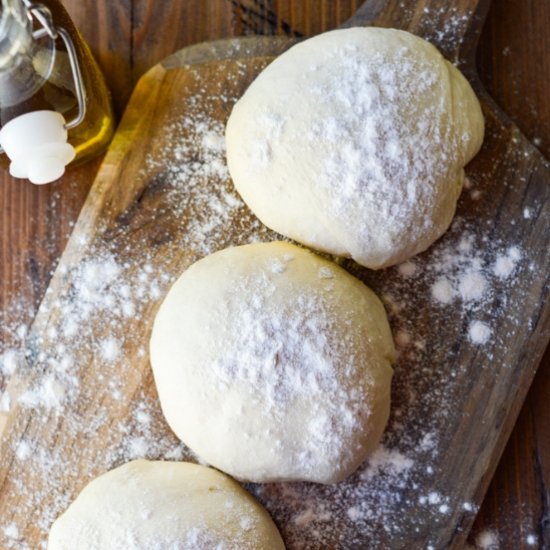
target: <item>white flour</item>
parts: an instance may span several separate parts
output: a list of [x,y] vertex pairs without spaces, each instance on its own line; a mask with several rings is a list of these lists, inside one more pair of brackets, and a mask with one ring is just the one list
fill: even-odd
[[[508,247],[502,242],[489,242],[488,237],[483,236],[479,240],[474,233],[465,230],[458,243],[451,243],[446,246],[437,248],[433,263],[428,267],[429,271],[435,278],[431,285],[431,296],[435,302],[444,305],[459,302],[463,308],[473,311],[481,308],[491,297],[493,290],[493,283],[495,279],[505,280],[512,276],[522,256],[521,252],[517,246]],[[485,265],[488,250],[494,260],[490,265]],[[459,219],[454,222],[455,226],[461,223]]]
[[498,550],[499,546],[499,541],[498,536],[496,532],[488,529],[481,532],[476,536],[475,540],[477,548],[484,550]]
[[470,323],[468,331],[468,337],[470,341],[474,344],[485,344],[488,342],[492,332],[491,328],[486,324],[480,321],[474,321]]
[[[282,311],[270,313],[257,295],[232,317],[232,321],[242,328],[239,338],[223,357],[211,366],[217,376],[218,382],[222,387],[230,387],[233,381],[245,382],[256,389],[255,396],[261,403],[269,418],[279,418],[282,423],[297,398],[311,398],[315,401],[331,396],[330,403],[324,403],[318,416],[311,422],[300,446],[301,452],[295,455],[301,468],[315,476],[318,465],[316,453],[321,452],[335,461],[348,454],[344,442],[349,441],[360,428],[358,417],[371,414],[360,392],[353,392],[346,388],[336,373],[347,370],[340,358],[349,342],[336,342],[329,336],[336,330],[330,325],[334,323],[328,306],[315,296],[304,294],[296,299],[296,314]],[[267,296],[270,292],[268,288],[263,291]]]

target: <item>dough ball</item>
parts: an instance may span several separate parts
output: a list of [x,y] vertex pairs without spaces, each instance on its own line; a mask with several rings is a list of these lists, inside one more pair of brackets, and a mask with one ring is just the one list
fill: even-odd
[[248,550],[284,550],[284,545],[276,527],[264,508],[235,482],[223,474],[212,469],[190,463],[156,462],[137,460],[110,471],[89,483],[67,510],[52,526],[47,550],[173,550],[207,550],[233,548]]
[[379,299],[361,282],[336,265],[294,245],[282,241],[229,248],[202,259],[186,270],[169,292],[156,317],[151,340],[151,361],[162,408],[168,422],[178,437],[205,461],[240,479],[258,482],[299,480],[327,483],[340,481],[354,471],[378,443],[388,418],[394,347],[385,311]]
[[484,122],[478,100],[465,78],[429,43],[404,31],[376,28],[351,28],[325,33],[294,46],[275,60],[259,75],[233,109],[226,128],[228,166],[235,185],[244,200],[263,223],[278,232],[317,249],[350,258],[367,267],[377,269],[401,262],[427,248],[446,231],[453,217],[464,178],[463,166],[478,152],[482,142]]

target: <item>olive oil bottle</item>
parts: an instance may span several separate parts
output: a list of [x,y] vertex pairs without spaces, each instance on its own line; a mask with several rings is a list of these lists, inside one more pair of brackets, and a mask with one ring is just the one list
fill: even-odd
[[110,97],[102,75],[87,45],[58,0],[42,0],[41,4],[34,4],[27,0],[0,0],[0,144],[11,160],[10,173],[16,177],[28,178],[34,183],[46,183],[58,178],[63,172],[66,164],[83,162],[101,153],[112,139],[114,124]]

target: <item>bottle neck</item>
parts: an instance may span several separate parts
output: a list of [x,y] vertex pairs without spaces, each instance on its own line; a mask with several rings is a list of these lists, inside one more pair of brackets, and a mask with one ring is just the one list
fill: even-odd
[[1,0],[0,7],[0,71],[9,69],[18,55],[21,55],[30,50],[32,41],[31,24],[24,6],[20,0]]
[[35,40],[32,31],[32,23],[25,5],[22,0],[0,0],[0,108],[9,107],[22,103],[33,95],[44,84],[52,67],[55,49],[53,41],[49,40]]

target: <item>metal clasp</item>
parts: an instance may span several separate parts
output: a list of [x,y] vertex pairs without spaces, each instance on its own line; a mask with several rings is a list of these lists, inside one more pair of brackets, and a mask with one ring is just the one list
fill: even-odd
[[29,12],[29,17],[35,19],[41,27],[33,32],[33,38],[39,39],[47,35],[54,41],[59,37],[63,40],[67,51],[71,68],[79,110],[77,116],[64,125],[65,129],[69,130],[75,127],[81,123],[85,117],[86,113],[86,109],[85,88],[76,49],[72,39],[67,31],[63,27],[58,27],[54,24],[51,12],[45,5],[31,2],[30,0],[21,0]]

